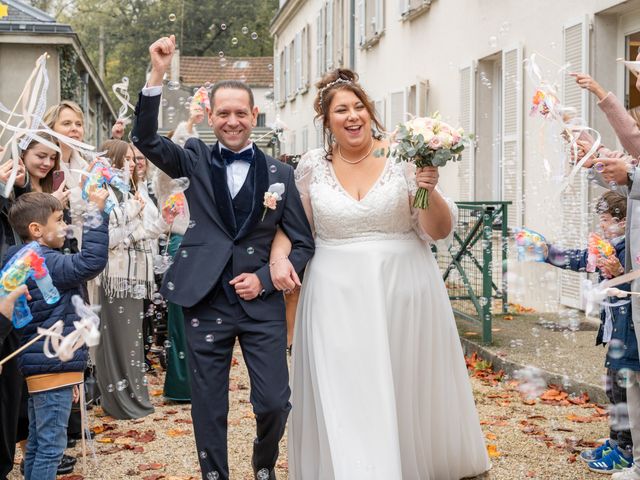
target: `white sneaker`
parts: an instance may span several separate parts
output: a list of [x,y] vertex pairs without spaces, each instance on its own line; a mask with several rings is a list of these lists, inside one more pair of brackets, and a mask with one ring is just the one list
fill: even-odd
[[634,467],[630,467],[620,472],[614,473],[611,477],[612,480],[640,480],[640,473]]

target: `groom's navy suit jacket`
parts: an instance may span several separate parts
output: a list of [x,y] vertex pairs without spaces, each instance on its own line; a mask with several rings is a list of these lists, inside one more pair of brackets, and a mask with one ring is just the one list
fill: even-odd
[[[257,273],[265,292],[250,302],[236,297],[249,317],[257,319],[271,320],[284,317],[284,296],[273,288],[268,264],[271,245],[279,225],[293,243],[289,259],[299,274],[314,253],[314,240],[294,180],[294,171],[291,167],[266,155],[255,146],[254,164],[251,168],[243,189],[253,196],[253,205],[243,224],[237,225],[233,202],[227,185],[226,168],[220,156],[218,145],[208,146],[198,139],[189,139],[183,148],[156,133],[160,96],[140,96],[136,109],[136,118],[132,133],[133,143],[149,160],[172,178],[187,177],[191,181],[185,193],[194,225],[188,229],[173,263],[165,276],[161,292],[169,301],[184,307],[192,307],[208,297],[214,288],[222,288],[222,283],[242,273]],[[285,191],[275,210],[268,210],[262,221],[264,194],[273,183],[284,183]]]

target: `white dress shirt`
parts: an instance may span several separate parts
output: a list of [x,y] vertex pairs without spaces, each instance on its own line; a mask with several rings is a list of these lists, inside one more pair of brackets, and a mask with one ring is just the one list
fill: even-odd
[[[234,161],[234,162],[226,166],[227,185],[232,198],[234,198],[242,187],[246,179],[250,166],[250,164],[244,161]],[[156,96],[162,94],[162,86],[145,87],[142,90],[142,95],[147,96]],[[253,142],[250,142],[248,145],[236,153],[240,153],[253,148]],[[223,144],[220,141],[219,148],[223,148]],[[228,149],[225,145],[224,148]]]

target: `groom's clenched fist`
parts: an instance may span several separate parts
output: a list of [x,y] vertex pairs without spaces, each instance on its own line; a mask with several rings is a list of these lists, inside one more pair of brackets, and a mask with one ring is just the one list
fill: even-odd
[[173,56],[176,48],[175,37],[173,34],[168,37],[163,37],[154,42],[149,48],[151,64],[151,72],[147,87],[162,85],[162,80],[164,75],[169,68]]

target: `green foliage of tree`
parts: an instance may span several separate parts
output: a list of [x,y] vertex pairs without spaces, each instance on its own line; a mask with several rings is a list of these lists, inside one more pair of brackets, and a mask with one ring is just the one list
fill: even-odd
[[[217,56],[221,50],[227,56],[272,56],[272,41],[269,34],[269,25],[279,6],[277,0],[107,0],[32,0],[32,4],[55,16],[59,22],[70,24],[78,36],[97,70],[99,61],[100,27],[104,29],[105,83],[108,87],[126,75],[130,81],[130,92],[134,93],[144,85],[146,70],[148,66],[148,46],[160,36],[175,34],[182,56]],[[258,39],[251,39],[254,31]],[[220,28],[223,23],[227,29]],[[231,40],[237,38],[237,43]],[[244,26],[247,33],[243,33]]]

